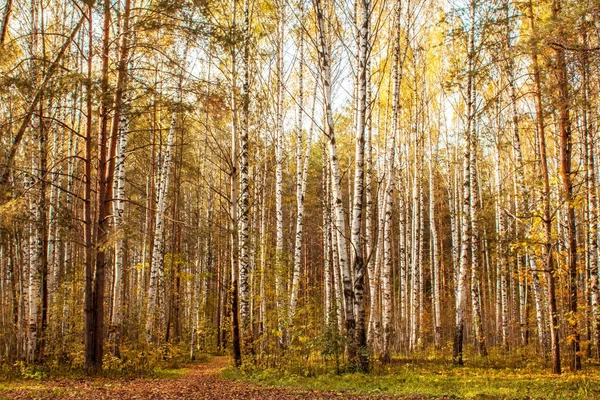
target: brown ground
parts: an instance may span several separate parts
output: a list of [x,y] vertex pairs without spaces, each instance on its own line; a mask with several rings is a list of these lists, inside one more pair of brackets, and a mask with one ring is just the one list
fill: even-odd
[[[33,384],[29,382],[20,389],[18,384],[11,385],[12,389],[0,389],[0,399],[122,399],[154,399],[159,400],[184,399],[207,400],[237,400],[263,399],[276,400],[311,399],[365,399],[367,398],[346,393],[322,392],[283,388],[269,388],[257,386],[244,382],[224,380],[219,376],[219,370],[226,365],[227,361],[225,357],[215,357],[207,364],[194,365],[189,372],[175,379],[154,379],[150,378],[124,379],[108,379],[104,378],[82,379],[60,379],[43,381],[38,384]],[[385,396],[377,399],[387,399],[394,398]]]

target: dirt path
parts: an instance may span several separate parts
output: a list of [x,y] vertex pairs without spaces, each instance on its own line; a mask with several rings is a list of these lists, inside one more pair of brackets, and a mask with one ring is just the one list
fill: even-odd
[[[167,400],[176,399],[215,400],[247,400],[254,399],[277,400],[308,399],[363,399],[367,397],[355,396],[346,393],[320,392],[296,389],[259,387],[245,382],[223,380],[219,374],[220,369],[226,365],[227,361],[225,357],[215,357],[208,363],[193,366],[189,372],[175,379],[154,379],[150,378],[124,379],[108,379],[104,378],[90,379],[62,379],[43,381],[38,384],[32,384],[29,380],[23,388],[11,384],[12,389],[0,389],[0,399],[145,399]],[[391,398],[386,396],[377,399]]]

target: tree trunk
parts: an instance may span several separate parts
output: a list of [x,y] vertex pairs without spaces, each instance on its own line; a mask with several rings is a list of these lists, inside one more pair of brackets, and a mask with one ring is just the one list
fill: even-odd
[[326,41],[325,26],[325,18],[320,0],[314,0],[318,32],[318,54],[321,82],[322,82],[326,124],[325,134],[327,138],[329,147],[329,161],[331,170],[332,192],[334,203],[334,223],[337,242],[338,257],[343,276],[342,278],[345,307],[346,335],[349,341],[348,349],[349,359],[352,364],[358,357],[358,349],[354,340],[356,325],[353,305],[355,296],[351,278],[351,274],[347,257],[346,235],[344,211],[340,179],[334,123],[332,104],[331,83],[331,57],[329,47]]
[[[117,80],[118,84],[115,99],[115,113],[113,119],[113,136],[116,132],[117,145],[113,191],[115,198],[113,205],[114,225],[117,229],[122,228],[124,222],[125,178],[125,158],[129,129],[130,95],[127,91],[129,52],[131,0],[126,0],[123,19],[123,34],[120,49],[120,56]],[[125,241],[123,237],[119,237],[115,244],[113,294],[113,303],[110,322],[109,335],[109,341],[113,346],[113,354],[119,356],[119,343],[121,339],[122,307],[122,280],[124,264],[124,247]]]
[[152,343],[157,336],[156,328],[164,328],[165,318],[165,298],[164,294],[165,288],[164,276],[165,218],[173,148],[174,148],[176,126],[177,120],[177,110],[173,110],[172,114],[168,137],[167,138],[167,144],[160,168],[160,180],[156,189],[158,201],[155,216],[155,224],[154,241],[152,253],[152,262],[148,295],[147,315],[145,328],[147,342]]
[[[561,374],[561,368],[558,317],[555,288],[554,269],[554,262],[552,250],[552,228],[551,205],[551,195],[546,150],[545,129],[542,100],[541,97],[541,81],[538,61],[537,44],[532,40],[531,53],[535,91],[535,100],[537,131],[539,138],[539,153],[541,177],[543,181],[543,221],[545,229],[545,241],[543,249],[543,262],[548,288],[550,339],[551,339],[552,359],[552,368],[554,374]],[[532,3],[531,0],[528,4],[529,21],[532,32],[536,33]]]
[[360,0],[361,22],[359,37],[358,76],[358,86],[357,90],[358,100],[355,154],[354,190],[352,212],[351,240],[352,246],[354,278],[354,305],[356,316],[356,345],[358,349],[357,367],[364,372],[369,370],[366,334],[366,321],[364,305],[365,264],[363,252],[361,231],[363,222],[363,216],[362,212],[364,192],[364,161],[367,102],[366,98],[367,90],[367,63],[370,50],[369,42],[370,0]]
[[[569,318],[569,333],[572,351],[571,368],[574,372],[581,369],[578,322],[577,321],[578,302],[577,295],[577,241],[576,222],[571,165],[571,153],[572,145],[570,111],[570,102],[565,51],[561,46],[555,46],[556,72],[558,95],[557,103],[558,113],[558,124],[560,152],[560,169],[564,202],[566,207],[566,218],[567,232],[568,266]],[[560,0],[553,0],[553,17],[558,20],[561,10]],[[562,23],[558,21],[558,31],[559,37],[564,37]]]

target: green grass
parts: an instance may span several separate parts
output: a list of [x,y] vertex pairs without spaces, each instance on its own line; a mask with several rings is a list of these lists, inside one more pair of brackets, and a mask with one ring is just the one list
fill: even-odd
[[184,375],[190,371],[190,369],[185,367],[181,368],[155,368],[152,374],[153,378],[164,379],[175,379],[180,377]]
[[480,358],[463,367],[452,366],[447,360],[437,359],[397,359],[389,366],[377,365],[374,372],[369,374],[349,373],[338,375],[333,372],[329,372],[313,374],[310,370],[292,372],[273,369],[245,371],[232,368],[227,368],[222,371],[222,377],[229,379],[237,379],[270,386],[280,386],[318,390],[350,392],[360,394],[374,395],[387,393],[407,396],[446,397],[462,399],[550,399],[578,400],[600,399],[600,371],[596,365],[578,373],[566,373],[557,377],[535,363],[519,362],[520,366],[497,362],[488,358]]

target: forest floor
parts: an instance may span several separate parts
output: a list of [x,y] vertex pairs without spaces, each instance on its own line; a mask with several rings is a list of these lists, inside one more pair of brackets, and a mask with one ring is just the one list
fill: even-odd
[[600,399],[600,365],[596,362],[587,362],[582,371],[572,372],[567,369],[560,375],[553,375],[547,363],[539,357],[500,357],[493,355],[487,357],[472,357],[465,361],[465,366],[454,366],[449,359],[441,357],[421,358],[398,357],[390,364],[375,363],[370,374],[346,372],[338,375],[332,368],[324,369],[316,364],[301,365],[301,361],[283,368],[258,369],[245,371],[229,367],[222,370],[221,375],[228,379],[250,382],[272,387],[299,388],[307,390],[326,390],[338,393],[351,393],[355,395],[371,395],[375,398],[420,399],[464,399],[487,400],[513,399],[526,400],[579,400]]
[[564,399],[575,400],[600,399],[600,365],[591,365],[584,371],[556,376],[534,365],[514,367],[491,361],[485,363],[473,361],[471,366],[455,367],[435,360],[398,360],[391,366],[377,370],[370,374],[321,372],[314,375],[305,376],[308,369],[299,366],[296,372],[283,369],[251,370],[240,370],[230,367],[228,357],[209,357],[205,362],[185,365],[177,368],[156,368],[151,377],[116,377],[112,376],[26,379],[0,381],[0,399],[148,399],[247,400],[254,399],[277,400],[306,399],[401,399],[405,400],[446,399],[470,399],[485,400],[508,399]]
[[[223,379],[220,371],[227,366],[228,361],[226,357],[212,357],[207,363],[190,365],[182,369],[164,371],[156,378],[111,378],[105,377],[26,380],[0,382],[0,399],[116,399],[159,399],[163,400],[182,399],[211,400],[262,399],[271,400],[320,399],[366,399],[371,397],[341,392],[322,391],[297,388],[269,387],[247,381]],[[396,396],[377,396],[378,399],[400,398]],[[410,397],[402,396],[401,399],[422,399],[422,397]]]

